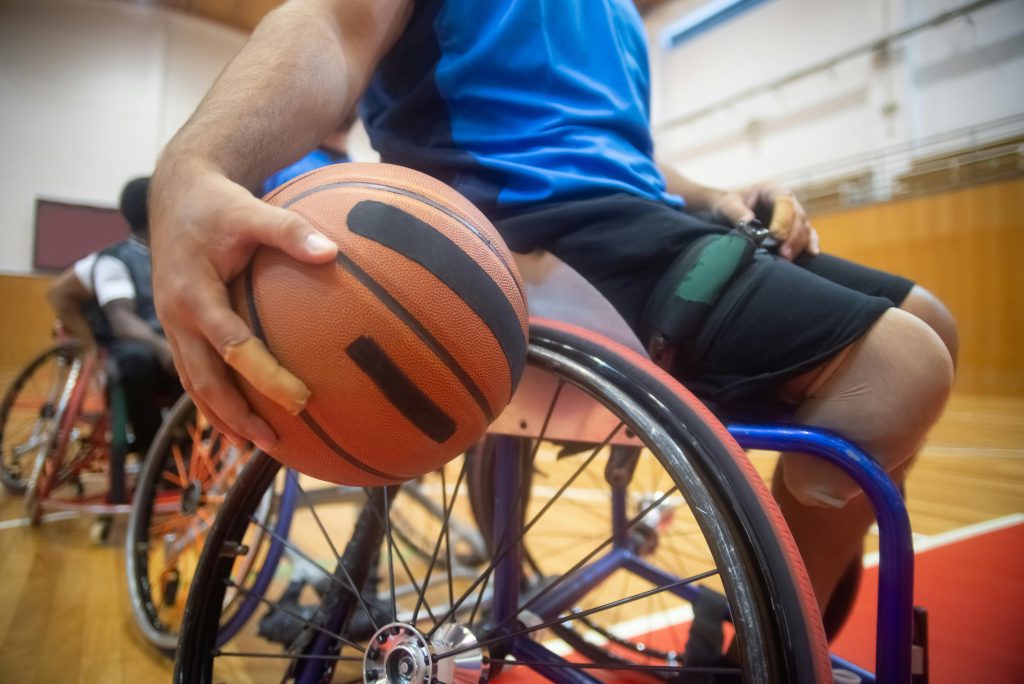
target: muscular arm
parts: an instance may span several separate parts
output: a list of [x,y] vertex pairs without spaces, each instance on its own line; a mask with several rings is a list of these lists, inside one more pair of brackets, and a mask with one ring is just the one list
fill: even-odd
[[238,56],[226,68],[188,122],[168,144],[152,177],[150,207],[155,301],[183,383],[202,412],[227,436],[239,442],[248,438],[267,451],[276,441],[276,434],[251,409],[227,376],[225,361],[264,394],[294,414],[303,408],[310,393],[299,379],[280,367],[229,305],[225,284],[240,273],[260,244],[271,245],[306,263],[325,263],[334,257],[338,248],[296,214],[264,204],[250,195],[266,176],[312,148],[343,121],[361,93],[380,59],[399,35],[410,15],[413,0],[291,0],[266,16]]
[[48,299],[57,316],[70,333],[78,339],[84,347],[89,348],[96,344],[84,313],[84,309],[90,304],[92,297],[79,280],[72,269],[68,269],[59,275],[49,288],[47,294]]
[[189,173],[194,165],[212,168],[250,190],[258,190],[266,176],[312,149],[348,117],[378,62],[404,26],[411,8],[411,0],[292,0],[265,16],[243,49],[225,69],[192,116],[165,149],[154,182],[166,183],[170,174]]

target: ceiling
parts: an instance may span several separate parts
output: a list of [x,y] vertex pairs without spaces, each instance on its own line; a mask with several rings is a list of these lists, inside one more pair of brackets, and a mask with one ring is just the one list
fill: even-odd
[[[246,32],[250,32],[265,14],[281,4],[285,0],[128,0],[142,4],[153,4],[173,8],[236,27]],[[642,13],[656,6],[664,3],[668,0],[634,0]]]

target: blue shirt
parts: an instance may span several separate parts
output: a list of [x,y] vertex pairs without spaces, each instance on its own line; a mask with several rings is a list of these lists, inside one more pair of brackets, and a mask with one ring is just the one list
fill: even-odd
[[266,194],[294,178],[307,172],[327,165],[350,162],[350,158],[345,154],[322,148],[317,148],[291,165],[278,171],[265,180],[262,194]]
[[528,204],[582,198],[625,192],[681,207],[683,200],[666,192],[664,178],[654,163],[649,120],[649,70],[643,24],[631,0],[418,0],[406,30],[379,66],[361,102],[361,114],[373,144],[384,161],[419,169],[452,185],[484,210],[500,217]]

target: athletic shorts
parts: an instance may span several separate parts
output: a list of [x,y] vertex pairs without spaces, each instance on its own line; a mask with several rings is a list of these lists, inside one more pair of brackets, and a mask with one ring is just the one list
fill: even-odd
[[[818,366],[863,335],[888,308],[900,305],[914,285],[911,281],[835,257],[803,255],[793,263],[760,249],[751,264],[733,278],[704,321],[695,342],[686,377],[678,378],[712,408],[738,415],[785,410],[776,396],[780,383]],[[635,331],[646,302],[665,270],[699,237],[728,231],[729,227],[660,203],[625,194],[534,206],[517,214],[498,219],[495,224],[511,249],[522,253],[545,248],[577,270],[611,302]]]

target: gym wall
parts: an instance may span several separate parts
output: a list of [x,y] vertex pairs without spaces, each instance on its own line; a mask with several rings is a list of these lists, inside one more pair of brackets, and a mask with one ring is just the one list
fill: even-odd
[[160,149],[194,109],[221,69],[246,40],[242,32],[177,12],[127,2],[72,0],[4,0],[0,5],[0,147],[4,156],[4,174],[0,189],[0,273],[26,273],[30,271],[36,197],[113,208],[125,181],[151,172]]
[[[869,49],[825,68],[826,62],[971,3],[966,0],[769,0],[668,50],[659,41],[666,26],[704,2],[697,0],[674,0],[653,11],[647,22],[652,73],[652,116],[658,153],[698,181],[729,187],[769,177],[787,177],[796,171],[1024,113],[1024,1],[996,0],[974,11],[892,42],[888,50]],[[774,84],[767,92],[752,93],[751,89]]]

